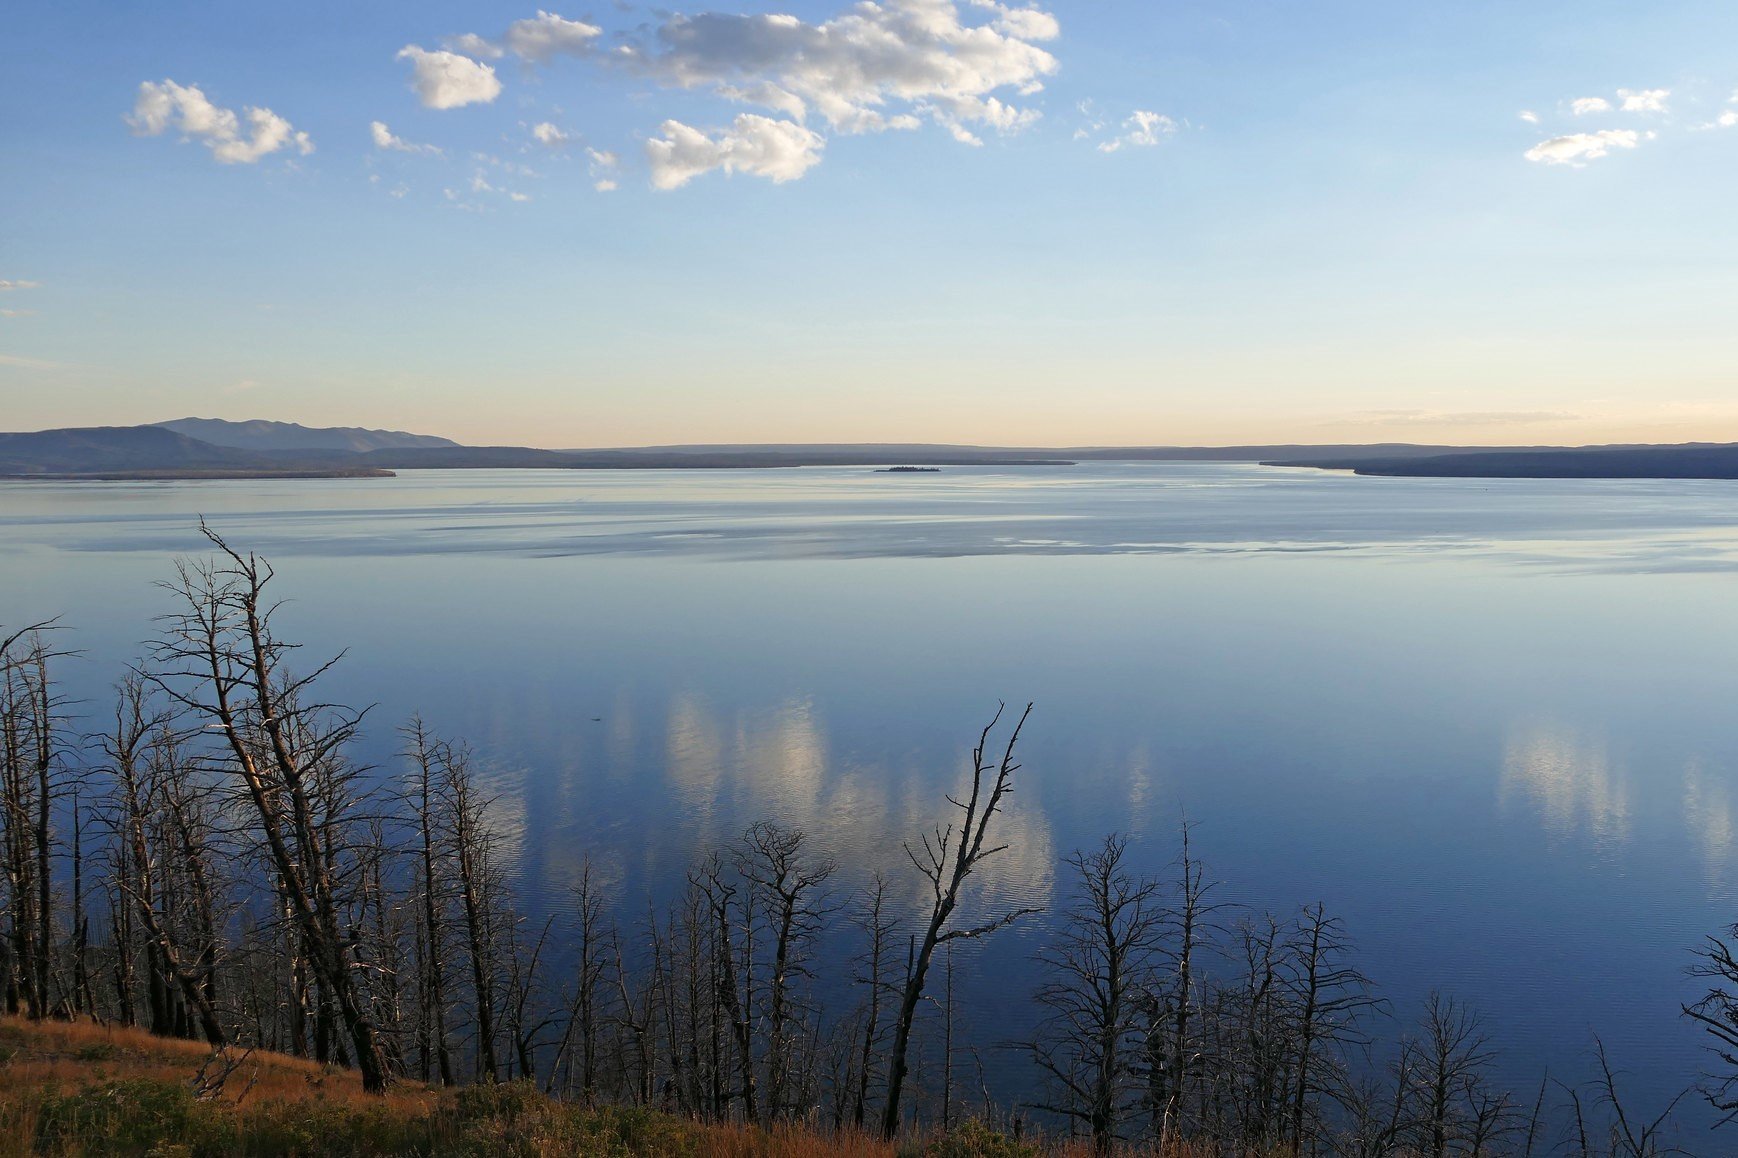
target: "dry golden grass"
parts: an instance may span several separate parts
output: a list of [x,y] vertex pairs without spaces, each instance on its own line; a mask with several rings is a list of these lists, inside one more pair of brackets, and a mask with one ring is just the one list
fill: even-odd
[[[4,1060],[6,1087],[77,1085],[112,1080],[149,1080],[188,1084],[213,1051],[204,1043],[159,1037],[143,1030],[84,1021],[33,1023],[21,1018],[0,1016],[0,1060]],[[354,1105],[386,1106],[409,1113],[432,1111],[440,1097],[438,1092],[413,1083],[396,1085],[383,1099],[365,1093],[355,1073],[278,1053],[236,1051],[241,1060],[225,1084],[223,1096],[231,1101],[311,1100]]]
[[[239,1062],[219,1095],[202,1101],[194,1097],[194,1078],[212,1054],[207,1046],[89,1022],[37,1024],[0,1016],[0,1158],[28,1155],[145,1154],[199,1156],[257,1155],[263,1158],[373,1154],[505,1156],[538,1158],[573,1155],[631,1158],[1035,1158],[1040,1149],[1016,1144],[974,1123],[945,1138],[905,1140],[896,1146],[865,1135],[814,1132],[790,1125],[764,1129],[740,1124],[707,1124],[631,1107],[588,1110],[551,1100],[524,1085],[439,1090],[404,1082],[382,1097],[365,1094],[355,1074],[260,1051]],[[1057,1158],[1092,1158],[1089,1145],[1060,1144],[1042,1151]],[[1206,1153],[1175,1148],[1163,1158],[1206,1158]]]

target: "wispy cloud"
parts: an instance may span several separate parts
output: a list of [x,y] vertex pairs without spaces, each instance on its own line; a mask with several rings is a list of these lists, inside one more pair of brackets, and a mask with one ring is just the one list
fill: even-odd
[[581,21],[571,20],[540,9],[534,17],[514,22],[503,36],[504,48],[523,59],[546,64],[558,55],[583,55],[590,51],[594,41],[603,34],[601,28]]
[[553,123],[545,121],[533,125],[531,129],[531,135],[539,143],[550,148],[558,148],[570,142],[574,139],[572,134]]
[[1176,121],[1167,115],[1145,110],[1137,110],[1123,122],[1121,134],[1111,140],[1102,142],[1097,146],[1099,151],[1108,154],[1130,147],[1144,148],[1158,145],[1163,138],[1175,134],[1179,127]]
[[1635,130],[1601,130],[1596,132],[1568,134],[1545,140],[1524,153],[1527,160],[1539,163],[1580,167],[1590,161],[1606,157],[1612,149],[1635,149],[1642,138]]
[[384,151],[394,151],[415,154],[438,156],[443,155],[443,151],[436,146],[428,144],[415,144],[394,135],[384,122],[376,120],[370,123],[371,138],[376,149]]
[[442,44],[452,52],[481,59],[499,59],[510,53],[529,62],[548,64],[558,56],[584,56],[590,54],[603,31],[599,26],[568,18],[540,9],[535,16],[515,21],[497,38],[493,39],[474,33],[466,33],[444,39]]
[[197,86],[184,86],[167,80],[141,83],[132,112],[125,119],[138,136],[157,136],[172,130],[206,145],[220,164],[251,164],[272,153],[288,148],[305,155],[315,150],[308,133],[296,131],[289,121],[266,108],[246,106],[241,117],[232,110],[214,105]]
[[1620,107],[1622,111],[1633,113],[1664,113],[1669,111],[1668,101],[1672,92],[1667,89],[1657,89],[1641,90],[1619,89],[1618,94],[1621,101]]
[[41,283],[32,280],[12,279],[0,279],[0,292],[7,292],[40,288]]
[[588,160],[588,173],[593,182],[594,189],[599,192],[610,192],[618,188],[619,157],[614,153],[609,151],[587,148],[586,153]]

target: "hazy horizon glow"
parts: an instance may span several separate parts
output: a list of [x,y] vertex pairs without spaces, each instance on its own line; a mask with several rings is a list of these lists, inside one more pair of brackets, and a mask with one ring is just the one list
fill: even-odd
[[953,442],[1051,446],[1401,441],[1476,444],[1738,441],[1738,232],[1725,227],[1738,177],[1738,8],[1709,0],[1386,7],[1347,0],[1118,6],[1017,0],[703,0],[674,12],[637,4],[551,9],[513,3],[314,3],[274,12],[178,3],[126,9],[77,1],[17,13],[0,52],[0,428],[126,424],[193,415],[410,429],[465,441],[562,447],[723,442]]

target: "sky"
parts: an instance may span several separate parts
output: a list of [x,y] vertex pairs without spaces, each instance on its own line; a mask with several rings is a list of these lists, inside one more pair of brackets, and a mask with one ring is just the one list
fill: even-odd
[[1439,4],[1336,0],[875,0],[701,0],[693,6],[380,0],[262,5],[17,0],[0,15],[0,429],[138,423],[191,415],[410,429],[466,441],[563,447],[730,442],[936,441],[1059,446],[1398,441],[1487,445],[1738,439],[1738,5],[1728,0],[1461,0]]

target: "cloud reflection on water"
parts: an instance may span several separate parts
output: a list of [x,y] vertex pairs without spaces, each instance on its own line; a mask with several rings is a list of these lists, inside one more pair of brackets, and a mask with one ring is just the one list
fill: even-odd
[[[667,726],[668,780],[675,817],[695,854],[731,843],[750,823],[767,818],[808,832],[816,852],[839,860],[841,884],[852,889],[865,887],[877,871],[911,885],[908,903],[917,905],[921,892],[900,845],[956,817],[942,795],[957,792],[970,772],[970,762],[952,763],[950,753],[934,761],[911,758],[902,767],[890,762],[853,762],[834,754],[815,705],[807,699],[789,700],[769,710],[721,710],[691,692],[671,696]],[[997,843],[1010,846],[987,862],[970,884],[980,903],[1046,906],[1054,885],[1056,853],[1046,816],[1022,797],[1011,798],[998,823]]]
[[1727,778],[1718,775],[1699,758],[1692,758],[1685,767],[1682,803],[1686,830],[1700,852],[1704,865],[1707,886],[1712,894],[1724,888],[1738,833],[1738,825],[1735,821]]
[[1627,774],[1610,757],[1605,739],[1552,720],[1526,720],[1512,725],[1506,739],[1498,802],[1506,809],[1522,796],[1538,811],[1542,827],[1555,838],[1566,838],[1585,833],[1607,850],[1628,843],[1631,833],[1631,802]]

